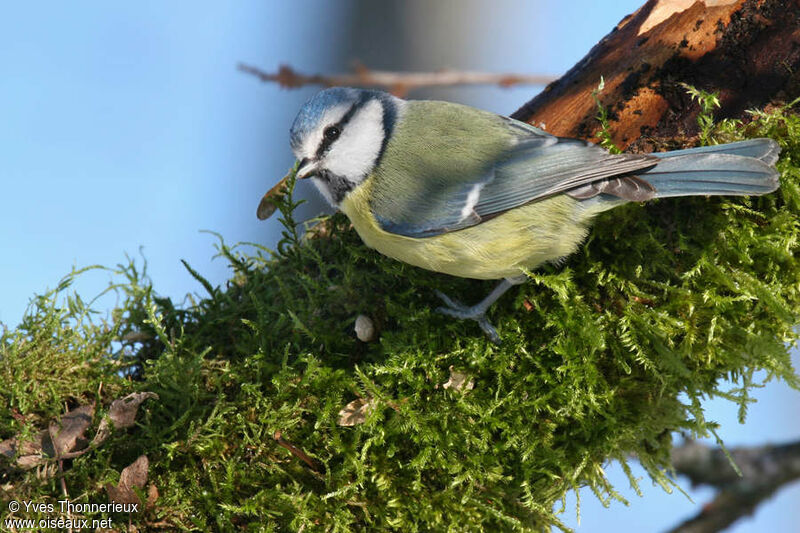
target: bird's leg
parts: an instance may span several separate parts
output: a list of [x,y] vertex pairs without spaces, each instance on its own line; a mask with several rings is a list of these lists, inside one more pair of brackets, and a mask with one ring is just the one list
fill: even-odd
[[437,296],[445,302],[446,306],[437,308],[437,312],[461,319],[471,319],[477,321],[481,328],[490,338],[496,344],[500,344],[500,338],[496,330],[491,324],[486,316],[486,311],[506,292],[512,287],[527,281],[527,276],[523,275],[518,277],[506,278],[497,285],[482,301],[475,305],[470,307],[452,299],[438,290],[436,292]]

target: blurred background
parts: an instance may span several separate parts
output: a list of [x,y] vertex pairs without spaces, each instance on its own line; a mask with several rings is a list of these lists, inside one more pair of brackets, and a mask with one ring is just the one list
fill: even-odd
[[[126,253],[139,259],[140,247],[156,291],[177,301],[202,289],[180,263],[183,258],[214,284],[223,284],[229,275],[225,261],[213,259],[215,238],[201,230],[219,232],[229,244],[248,240],[270,246],[276,242],[277,221],[258,222],[254,213],[261,195],[281,178],[293,163],[287,132],[297,110],[318,88],[287,91],[235,70],[240,61],[274,72],[282,62],[304,73],[348,72],[356,60],[375,70],[436,70],[441,68],[560,75],[577,62],[626,15],[636,10],[645,0],[495,1],[255,1],[234,2],[38,3],[6,3],[0,25],[0,179],[0,322],[13,329],[19,322],[32,296],[53,287],[74,266],[124,264]],[[699,511],[713,492],[690,489],[687,479],[679,480],[695,502],[653,486],[640,468],[644,498],[635,495],[619,467],[610,464],[607,475],[632,505],[613,503],[608,510],[589,492],[581,493],[581,520],[575,519],[575,498],[571,496],[562,520],[579,531],[664,531]],[[735,405],[709,400],[707,417],[722,424],[720,435],[729,446],[786,442],[800,437],[800,394],[777,382],[757,391],[745,426],[737,423]],[[515,88],[463,87],[412,92],[408,97],[446,99],[509,115],[543,88],[519,85]],[[796,530],[800,487],[796,482],[731,529],[736,532]],[[75,289],[88,299],[109,284],[110,274],[96,270],[79,278]],[[315,191],[302,182],[299,193],[310,200],[302,212],[308,218],[324,207]]]

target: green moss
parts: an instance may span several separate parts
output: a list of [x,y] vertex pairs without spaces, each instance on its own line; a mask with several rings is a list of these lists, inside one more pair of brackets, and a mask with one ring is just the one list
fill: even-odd
[[591,95],[598,110],[596,117],[601,127],[596,134],[598,140],[598,144],[614,155],[622,152],[618,146],[614,142],[610,127],[609,112],[607,108],[601,102],[599,96],[605,88],[604,78],[601,76],[600,81],[596,89],[592,91]]
[[[120,269],[120,307],[106,320],[97,320],[77,297],[55,292],[42,296],[17,330],[3,332],[0,347],[0,439],[41,426],[69,405],[95,400],[103,405],[133,389],[157,392],[161,399],[145,403],[135,428],[114,434],[103,446],[65,465],[64,481],[74,501],[105,502],[103,486],[142,453],[150,457],[150,480],[161,494],[154,507],[130,518],[137,527],[213,530],[329,530],[376,529],[469,531],[489,528],[535,530],[560,523],[555,512],[567,492],[587,485],[603,500],[620,499],[603,475],[603,465],[636,456],[655,480],[669,489],[668,460],[674,432],[706,436],[717,427],[703,417],[702,401],[718,395],[739,403],[743,419],[757,370],[799,387],[789,356],[800,315],[800,267],[797,262],[800,206],[800,119],[784,108],[755,114],[748,125],[726,121],[708,133],[710,141],[769,135],[783,144],[781,192],[758,198],[683,198],[622,207],[601,215],[581,251],[561,266],[537,269],[531,282],[512,291],[490,313],[504,340],[495,347],[473,323],[459,322],[435,313],[434,288],[475,301],[491,284],[435,274],[392,261],[363,246],[342,216],[333,216],[303,240],[296,233],[290,197],[279,204],[286,229],[275,253],[260,247],[218,245],[234,272],[226,287],[213,287],[194,271],[209,294],[181,308],[156,295],[143,274],[131,266]],[[0,464],[5,499],[54,501],[62,497],[59,481]],[[374,399],[363,425],[338,426],[339,410],[358,397]],[[351,331],[357,314],[370,315],[381,333],[378,342],[362,344]],[[474,379],[473,390],[444,389],[452,367]],[[311,459],[314,470],[274,439],[277,433]],[[123,379],[115,370],[127,363],[141,366]],[[133,331],[138,342],[115,343]],[[725,390],[725,378],[739,383],[733,391]]]

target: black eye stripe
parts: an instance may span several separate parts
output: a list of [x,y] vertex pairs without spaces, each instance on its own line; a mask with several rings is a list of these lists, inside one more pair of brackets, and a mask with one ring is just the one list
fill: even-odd
[[331,136],[327,133],[330,131],[335,129],[340,133],[343,125],[341,121],[333,125],[326,127],[323,131],[323,137],[318,148],[316,153],[316,157],[319,158],[326,152],[329,150],[334,141],[338,139],[339,135]]
[[332,142],[338,138],[341,133],[341,131],[338,126],[332,126],[326,127],[323,133],[324,137]]
[[369,94],[362,94],[360,98],[352,105],[341,119],[337,123],[327,126],[324,131],[322,141],[321,141],[316,153],[316,158],[320,158],[323,154],[329,150],[334,141],[338,139],[339,135],[329,138],[326,132],[332,128],[336,128],[341,133],[344,129],[345,125],[350,121],[358,110],[369,100]]

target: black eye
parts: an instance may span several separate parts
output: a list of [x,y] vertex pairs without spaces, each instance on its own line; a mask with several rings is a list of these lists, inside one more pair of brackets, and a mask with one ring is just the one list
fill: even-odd
[[341,134],[341,130],[336,126],[328,126],[324,131],[324,137],[329,141],[333,141],[337,139]]

